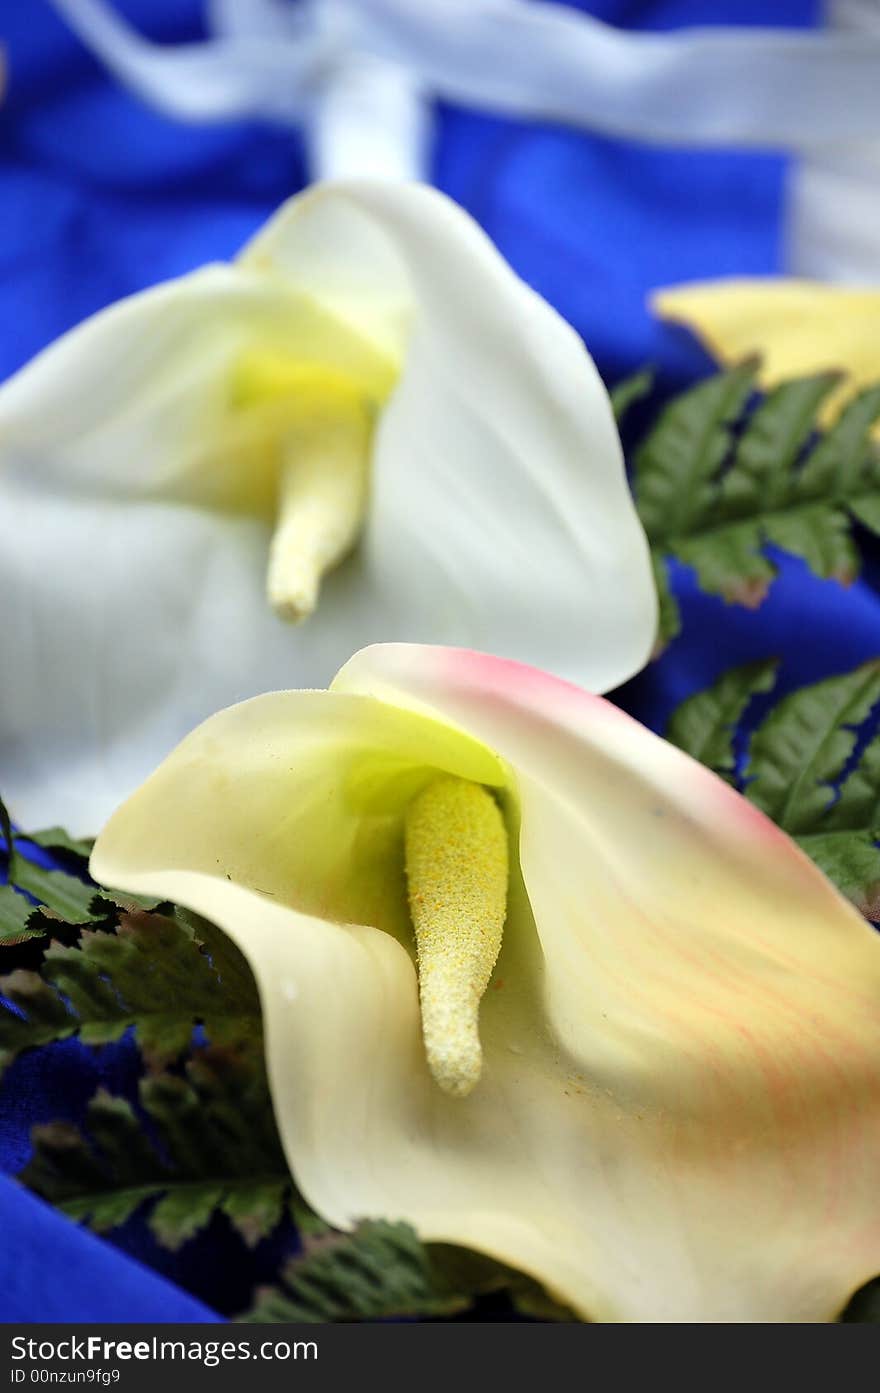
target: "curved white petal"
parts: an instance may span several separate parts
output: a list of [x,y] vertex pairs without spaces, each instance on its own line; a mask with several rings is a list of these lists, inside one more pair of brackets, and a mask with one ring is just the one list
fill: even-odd
[[237,384],[240,365],[253,352],[306,361],[338,370],[361,382],[367,395],[383,398],[394,381],[397,364],[329,311],[313,294],[276,277],[218,263],[128,298],[97,314],[55,342],[0,387],[0,446],[3,474],[37,493],[49,489],[102,498],[176,500],[202,506],[263,512],[274,507],[274,464],[270,456],[273,421],[271,413],[245,409]]
[[313,630],[309,660],[300,656],[294,632],[270,613],[264,590],[277,469],[271,413],[240,409],[235,398],[235,365],[253,348],[308,358],[349,372],[381,395],[393,378],[393,365],[304,294],[240,268],[217,265],[121,302],[60,339],[0,389],[0,583],[6,598],[9,656],[0,673],[0,787],[22,826],[64,823],[91,834],[188,729],[218,708],[259,691],[328,677],[358,632],[357,609],[346,605],[344,578],[328,590],[327,625]]
[[535,663],[598,691],[617,685],[645,665],[656,634],[656,602],[647,546],[627,488],[619,441],[606,392],[580,339],[550,307],[516,277],[475,223],[445,196],[427,188],[355,181],[317,188],[284,208],[244,253],[243,265],[280,272],[296,286],[310,285],[328,307],[364,335],[405,356],[402,377],[380,423],[375,446],[371,503],[361,557],[381,620],[360,638],[461,642]]
[[[68,818],[74,831],[92,832],[194,722],[244,696],[278,687],[325,685],[348,654],[367,642],[421,638],[486,644],[604,689],[621,681],[646,662],[654,637],[656,604],[644,537],[629,496],[608,400],[590,359],[573,332],[517,279],[466,215],[431,190],[368,184],[330,186],[291,202],[234,266],[214,266],[122,302],[60,339],[0,389],[0,573],[17,640],[0,677],[0,785],[16,817],[31,826]],[[367,522],[358,551],[324,581],[318,613],[294,630],[267,613],[264,582],[277,476],[277,423],[272,402],[244,409],[236,396],[236,366],[251,349],[324,364],[356,378],[376,401],[386,397],[401,357],[404,373],[374,437]]]
[[690,1318],[829,1319],[854,1288],[880,1268],[880,1247],[871,1179],[880,1157],[880,940],[779,829],[716,777],[609,705],[545,675],[479,655],[398,647],[359,655],[339,674],[333,690],[359,692],[445,720],[490,745],[515,769],[522,803],[521,865],[546,963],[545,1007],[555,1035],[577,1061],[582,1079],[606,1092],[655,1152],[640,1185],[608,1219],[622,1225],[629,1205],[647,1203],[644,1239],[670,1244],[666,1281],[688,1283],[669,1299],[692,1302]]
[[[880,1268],[875,1192],[880,1145],[880,945],[869,928],[779,831],[715,777],[602,701],[530,669],[473,654],[390,645],[360,654],[344,668],[330,694],[277,694],[221,714],[191,736],[111,821],[96,845],[91,869],[108,882],[176,898],[221,923],[247,954],[261,988],[272,1090],[287,1155],[309,1199],[340,1225],[365,1215],[407,1219],[425,1236],[479,1247],[531,1272],[586,1315],[607,1321],[815,1321],[833,1319],[853,1290]],[[398,916],[404,884],[397,826],[407,799],[433,768],[504,784],[511,830],[520,847],[502,953],[481,1013],[485,1076],[467,1100],[448,1099],[432,1083],[423,1060],[412,950]]]
[[268,610],[265,600],[266,527],[259,520],[218,515],[156,502],[133,507],[122,502],[37,493],[0,477],[0,583],[7,598],[6,637],[9,647],[0,678],[0,787],[21,826],[33,829],[55,821],[82,834],[93,834],[112,808],[141,781],[187,728],[216,710],[217,698],[244,699],[256,683],[280,687],[295,677],[287,629]]

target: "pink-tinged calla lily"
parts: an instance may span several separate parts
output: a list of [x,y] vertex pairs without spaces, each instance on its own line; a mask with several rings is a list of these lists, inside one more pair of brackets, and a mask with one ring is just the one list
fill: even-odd
[[757,353],[761,360],[758,380],[766,390],[797,376],[835,370],[845,375],[839,388],[831,393],[822,407],[821,418],[826,425],[836,417],[842,404],[857,389],[880,381],[880,288],[837,285],[786,277],[761,279],[735,278],[685,284],[656,291],[651,298],[651,308],[661,318],[689,328],[721,364],[727,367]]
[[119,303],[63,337],[0,389],[0,587],[5,598],[7,656],[0,678],[0,783],[13,814],[26,826],[63,822],[73,831],[92,832],[189,729],[215,710],[262,690],[325,685],[348,655],[365,643],[387,639],[466,643],[534,662],[602,691],[635,673],[649,657],[656,626],[656,602],[646,542],[631,501],[609,398],[579,337],[512,272],[470,216],[428,186],[358,181],[320,186],[288,202],[231,265],[213,265]]
[[[90,869],[100,881],[179,901],[220,924],[247,956],[260,987],[271,1090],[287,1157],[302,1191],[326,1220],[344,1227],[367,1215],[409,1221],[425,1239],[467,1244],[527,1271],[584,1316],[601,1321],[829,1321],[880,1267],[880,940],[797,847],[735,790],[605,701],[529,667],[460,650],[385,644],[356,654],[326,692],[271,693],[218,714],[189,736],[111,820],[96,842]],[[499,818],[506,831],[509,882],[498,946]]]

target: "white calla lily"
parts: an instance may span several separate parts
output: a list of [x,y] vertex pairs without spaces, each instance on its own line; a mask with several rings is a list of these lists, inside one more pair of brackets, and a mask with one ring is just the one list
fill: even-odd
[[[92,832],[186,731],[217,708],[260,691],[293,685],[324,686],[348,654],[366,641],[415,639],[490,647],[605,691],[643,666],[654,642],[656,603],[645,539],[629,495],[608,396],[577,334],[514,275],[473,221],[451,201],[428,187],[363,181],[319,187],[290,201],[231,265],[214,265],[119,303],[63,337],[0,389],[0,579],[7,606],[7,657],[0,680],[0,782],[14,814],[31,828],[49,821]],[[305,617],[318,603],[319,613],[295,629],[277,616]]]
[[[783,833],[725,783],[604,701],[532,669],[472,653],[391,644],[357,654],[328,691],[268,694],[221,713],[191,734],[102,831],[90,864],[98,880],[181,902],[221,924],[247,956],[260,987],[271,1089],[287,1157],[306,1198],[331,1222],[344,1227],[368,1215],[410,1221],[425,1239],[464,1243],[526,1270],[587,1317],[607,1321],[829,1321],[880,1267],[876,1182],[880,1146],[880,942],[870,928]],[[493,974],[500,862],[491,806],[503,812],[511,866],[500,952]],[[468,1018],[490,975],[479,1009],[479,1060]]]

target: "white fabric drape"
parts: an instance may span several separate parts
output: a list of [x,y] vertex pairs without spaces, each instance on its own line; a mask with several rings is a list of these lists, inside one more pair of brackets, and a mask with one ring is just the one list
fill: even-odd
[[[836,10],[857,15],[859,0],[838,0],[829,32],[723,26],[690,28],[663,34],[622,32],[572,7],[524,0],[302,0],[212,0],[208,13],[214,37],[203,43],[169,48],[144,41],[103,0],[52,0],[76,31],[119,77],[148,101],[185,119],[208,120],[247,116],[309,124],[314,178],[383,172],[374,153],[370,169],[352,169],[352,158],[339,158],[349,141],[352,157],[361,157],[372,136],[376,150],[385,152],[388,175],[424,176],[427,151],[421,102],[428,96],[526,118],[561,122],[634,139],[677,144],[739,145],[814,151],[845,142],[872,140],[880,125],[880,34],[874,25],[837,23]],[[860,0],[864,13],[876,14],[876,0]],[[362,99],[369,72],[371,101]]]

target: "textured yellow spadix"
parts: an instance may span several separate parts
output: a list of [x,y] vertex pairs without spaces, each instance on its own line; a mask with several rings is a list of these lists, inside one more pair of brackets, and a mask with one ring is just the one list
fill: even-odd
[[374,408],[362,385],[349,375],[325,365],[297,361],[277,354],[253,352],[240,361],[232,389],[236,405],[278,403],[280,461],[276,526],[271,543],[267,575],[267,594],[272,608],[284,619],[295,622],[307,617],[316,607],[321,578],[351,550],[359,534],[367,502],[369,450]]
[[491,794],[479,784],[452,777],[439,777],[411,801],[405,816],[405,858],[410,909],[416,937],[423,1036],[430,1071],[442,1091],[461,1098],[469,1094],[479,1080],[483,1061],[478,1028],[479,1007],[500,950],[507,909],[508,857],[507,835],[501,812]]

